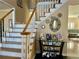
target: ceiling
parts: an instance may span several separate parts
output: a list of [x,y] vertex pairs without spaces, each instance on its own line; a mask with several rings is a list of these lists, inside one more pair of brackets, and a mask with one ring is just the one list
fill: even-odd
[[0,10],[5,9],[10,9],[10,6],[1,1],[0,2]]
[[79,5],[79,0],[69,0],[69,4],[72,5]]
[[69,16],[75,17],[79,16],[79,5],[75,5],[73,6],[69,6]]

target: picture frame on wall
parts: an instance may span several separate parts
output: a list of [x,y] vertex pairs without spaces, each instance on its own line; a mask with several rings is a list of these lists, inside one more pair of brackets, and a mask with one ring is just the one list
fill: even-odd
[[23,8],[23,2],[24,1],[20,0],[15,1],[17,2],[17,6],[21,8]]

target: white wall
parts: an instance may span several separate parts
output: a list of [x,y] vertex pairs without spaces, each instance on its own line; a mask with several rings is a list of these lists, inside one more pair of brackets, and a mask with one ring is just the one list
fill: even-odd
[[[62,34],[62,39],[66,41],[68,40],[68,36],[67,38],[68,34],[68,2],[62,6],[59,10],[54,13],[52,13],[52,16],[57,16],[59,12],[60,13],[62,14],[62,17],[59,18],[61,22],[61,28],[59,29],[60,30],[55,33],[50,30],[49,26],[50,25],[45,23],[47,22],[43,21],[39,26],[37,32],[37,45],[38,49],[37,47],[37,52],[39,52],[39,46],[38,41],[41,33],[45,33],[43,34],[49,33],[53,34],[60,33]],[[43,25],[45,25],[45,29],[41,29],[42,24]]]
[[69,4],[72,5],[78,5],[79,4],[79,0],[69,0]]
[[15,8],[16,12],[16,22],[18,22],[22,23],[26,22],[26,18],[27,20],[29,15],[28,5],[28,1],[30,0],[22,0],[23,2],[23,8],[18,7],[16,1],[18,0],[2,0],[10,4]]
[[79,18],[77,17],[73,17],[68,19],[68,23],[74,23],[74,28],[72,29],[79,29]]

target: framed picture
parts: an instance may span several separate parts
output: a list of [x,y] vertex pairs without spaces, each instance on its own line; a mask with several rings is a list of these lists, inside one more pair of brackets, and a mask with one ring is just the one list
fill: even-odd
[[21,8],[23,8],[23,1],[21,0],[17,0],[17,6]]
[[56,32],[60,29],[61,25],[61,23],[60,19],[54,16],[51,16],[51,21],[49,25],[50,29],[54,32]]
[[44,29],[45,29],[45,25],[42,25],[41,28]]

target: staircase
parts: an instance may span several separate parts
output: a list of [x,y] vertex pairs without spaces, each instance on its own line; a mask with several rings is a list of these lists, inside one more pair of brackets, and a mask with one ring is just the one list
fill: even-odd
[[[30,59],[31,59],[35,56],[35,52],[32,52],[36,49],[34,49],[34,45],[32,44],[36,44],[34,42],[36,37],[36,33],[39,25],[43,22],[49,18],[47,17],[51,17],[52,14],[57,12],[62,6],[65,6],[63,5],[69,1],[65,0],[58,0],[52,1],[54,0],[48,0],[50,1],[47,0],[43,1],[45,0],[42,0],[38,1],[36,8],[36,14],[35,11],[32,17],[31,16],[29,23],[30,21],[29,25],[24,24],[20,24],[16,23],[13,27],[9,27],[9,31],[5,31],[5,32],[2,38],[2,42],[0,44],[0,58],[5,59],[5,58],[12,59],[12,58],[15,59],[27,59],[25,58]],[[22,30],[24,33],[25,32],[30,32],[32,33],[28,36],[29,35],[21,35]],[[23,31],[24,27],[26,27],[24,31]],[[27,48],[22,48],[25,46]],[[24,41],[27,43],[22,42]]]
[[10,26],[10,31],[8,32],[6,32],[5,37],[4,36],[1,44],[0,53],[0,58],[3,56],[8,56],[8,58],[11,57],[9,58],[14,57],[14,59],[19,58],[17,59],[21,59],[22,53],[21,55],[22,43],[22,35],[20,34],[22,31],[25,25],[26,24],[15,24],[15,25],[12,29]]
[[[33,14],[32,18],[29,19],[30,20],[30,22],[28,26],[26,26],[26,30],[27,30],[27,32],[30,32],[34,34],[35,33],[36,35],[35,36],[39,36],[39,34],[37,35],[37,31],[40,25],[41,25],[41,23],[44,23],[46,20],[49,20],[49,19],[51,16],[56,16],[57,17],[57,15],[52,15],[58,12],[61,9],[61,7],[64,7],[66,3],[67,4],[68,3],[68,0],[40,0],[40,1],[38,1],[37,5],[36,5],[36,10],[35,13]],[[40,40],[38,38],[36,38],[36,41]],[[36,45],[38,44],[39,45],[39,43],[37,42]],[[28,52],[28,56],[30,56]],[[28,57],[27,59],[31,59]],[[36,14],[36,17],[35,17],[35,14]],[[29,39],[31,41],[30,37]],[[42,30],[40,29],[40,31]],[[31,34],[30,36],[32,36]],[[39,49],[36,49],[39,50]],[[31,20],[30,19],[31,19]],[[26,32],[26,31],[25,32]],[[33,41],[33,40],[32,40]]]

